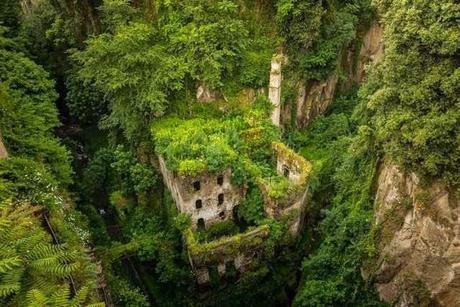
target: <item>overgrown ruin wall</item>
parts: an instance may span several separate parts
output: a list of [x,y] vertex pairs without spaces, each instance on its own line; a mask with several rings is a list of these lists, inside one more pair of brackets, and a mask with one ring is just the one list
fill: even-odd
[[240,274],[249,270],[254,263],[254,260],[258,258],[262,255],[264,244],[269,235],[269,226],[263,225],[244,233],[235,235],[231,237],[225,238],[215,242],[201,244],[193,243],[197,245],[189,244],[188,251],[191,265],[195,272],[198,284],[205,284],[209,282],[210,278],[210,269],[216,267],[220,278],[224,278],[228,269],[232,267]]
[[201,218],[203,222],[203,226],[207,227],[216,222],[232,218],[234,206],[238,205],[244,195],[242,188],[236,187],[231,184],[231,170],[227,169],[218,175],[214,175],[207,173],[194,177],[189,177],[177,176],[167,169],[164,157],[159,157],[160,170],[163,176],[164,180],[170,191],[178,209],[180,212],[190,214],[192,221],[192,226],[196,229]]
[[264,184],[259,185],[263,193],[265,204],[265,211],[268,216],[277,220],[284,220],[288,221],[290,233],[295,237],[301,230],[305,214],[308,189],[309,177],[311,169],[311,165],[306,160],[284,145],[280,143],[273,143],[274,150],[277,162],[277,172],[279,176],[287,177],[295,186],[295,190],[281,200],[273,199],[269,196],[270,192],[269,187]]

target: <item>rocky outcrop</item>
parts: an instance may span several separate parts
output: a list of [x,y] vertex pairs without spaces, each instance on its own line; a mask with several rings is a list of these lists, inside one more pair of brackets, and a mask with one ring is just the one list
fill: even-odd
[[402,173],[396,166],[388,164],[381,169],[378,181],[378,189],[376,194],[375,225],[378,235],[378,245],[379,255],[375,265],[374,275],[376,288],[381,299],[397,306],[460,306],[460,204],[453,193],[442,182],[436,182],[424,188],[415,174],[407,175]]
[[299,129],[309,124],[313,118],[324,112],[330,105],[336,92],[338,84],[340,83],[340,90],[345,91],[349,89],[355,84],[362,82],[365,76],[366,65],[373,63],[377,63],[382,60],[384,54],[383,33],[383,27],[379,24],[375,22],[362,37],[362,45],[357,47],[357,42],[351,45],[339,59],[339,65],[346,74],[346,78],[339,81],[337,72],[335,72],[324,81],[319,81],[313,80],[300,82],[297,87],[296,112],[296,125]]
[[221,92],[217,90],[212,89],[205,84],[204,83],[200,83],[197,88],[196,97],[197,101],[205,103],[215,102],[216,101],[223,98],[223,96]]
[[0,159],[4,159],[8,157],[8,153],[5,146],[4,147],[3,141],[1,135],[0,136]]
[[297,104],[296,121],[297,127],[302,127],[310,123],[313,118],[322,113],[330,106],[335,92],[338,80],[338,76],[334,74],[325,81],[310,81],[301,83],[298,88]]
[[360,49],[360,52],[355,70],[352,70],[353,74],[351,79],[358,83],[362,82],[365,76],[365,67],[370,63],[379,63],[383,59],[384,53],[384,36],[383,27],[378,23],[374,23],[366,33],[363,38],[362,45]]

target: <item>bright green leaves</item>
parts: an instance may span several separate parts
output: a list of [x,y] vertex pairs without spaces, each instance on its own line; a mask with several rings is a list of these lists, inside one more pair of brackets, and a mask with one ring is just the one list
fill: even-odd
[[103,34],[87,41],[88,46],[85,50],[74,54],[73,59],[82,66],[79,72],[81,78],[87,82],[92,82],[109,97],[112,102],[110,106],[111,112],[102,124],[107,127],[120,127],[129,139],[141,136],[143,128],[154,118],[162,115],[168,103],[167,98],[169,94],[182,88],[182,82],[185,72],[185,65],[181,58],[167,51],[159,40],[160,35],[152,26],[142,22],[135,22],[117,27],[115,34]]
[[193,0],[189,1],[171,1],[166,7],[165,14],[160,20],[161,26],[165,28],[172,52],[178,52],[186,61],[188,68],[188,72],[193,79],[203,82],[212,88],[217,88],[223,86],[223,80],[235,71],[242,52],[248,44],[248,32],[238,14],[238,7],[233,1],[223,0],[219,1],[201,0]]
[[125,16],[120,10],[128,5],[123,1],[109,1],[102,6],[103,22],[107,24],[109,32],[87,40],[87,46],[84,50],[74,53],[72,57],[80,67],[78,75],[85,83],[92,84],[100,91],[104,93],[109,102],[109,114],[101,123],[104,128],[120,128],[131,142],[142,140],[146,135],[145,127],[154,119],[164,114],[171,100],[183,90],[188,80],[188,87],[194,90],[197,82],[204,82],[209,88],[219,88],[223,86],[223,81],[238,69],[242,54],[249,42],[248,32],[238,14],[238,7],[233,1],[223,0],[217,3],[209,0],[195,0],[191,1],[167,1],[158,4],[158,19],[153,23],[146,20],[138,11],[131,9]]
[[456,185],[460,180],[458,170],[460,166],[460,145],[458,136],[460,132],[459,83],[460,68],[458,64],[460,28],[456,19],[460,18],[460,5],[448,0],[434,1],[417,0],[412,3],[394,1],[391,5],[380,7],[384,13],[386,54],[382,65],[376,68],[361,95],[369,100],[369,106],[375,113],[376,137],[384,152],[407,170],[431,177],[441,177]]
[[300,77],[316,80],[324,80],[335,70],[342,48],[346,47],[354,37],[359,23],[367,22],[373,11],[370,5],[370,0],[335,1],[307,0],[296,1],[290,0],[279,0],[277,4],[277,18],[279,31],[285,40],[284,45],[293,71],[300,73]]
[[230,145],[226,132],[225,122],[210,119],[206,120],[202,119],[195,119],[186,121],[176,119],[176,126],[169,126],[171,120],[165,122],[165,127],[161,125],[161,122],[153,128],[157,152],[165,157],[169,169],[176,171],[182,175],[197,175],[206,170],[213,172],[221,171],[225,168],[230,166],[237,159],[237,154]]
[[[45,306],[69,306],[69,290],[64,278],[80,269],[81,264],[78,260],[80,256],[79,251],[62,246],[50,244],[50,235],[41,227],[37,214],[37,209],[30,206],[22,205],[16,206],[10,203],[2,203],[0,207],[0,304],[10,305]],[[83,286],[72,301],[82,304],[87,300],[89,291]]]
[[50,165],[49,171],[59,179],[64,184],[70,182],[70,169],[67,152],[57,141],[52,134],[55,127],[59,125],[57,110],[54,103],[57,98],[57,94],[54,89],[54,82],[50,80],[44,69],[25,57],[22,53],[0,49],[0,119],[0,130],[6,145],[11,155],[27,157]]

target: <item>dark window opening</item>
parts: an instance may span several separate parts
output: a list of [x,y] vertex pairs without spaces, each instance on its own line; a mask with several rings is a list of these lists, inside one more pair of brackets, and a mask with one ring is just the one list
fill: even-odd
[[285,165],[283,167],[283,174],[285,177],[289,177],[290,173],[290,172],[289,168]]
[[209,271],[210,285],[211,288],[218,288],[221,284],[222,281],[219,273],[217,265],[214,265],[209,267]]
[[218,203],[219,205],[223,204],[224,200],[224,194],[222,193],[218,195]]
[[239,221],[238,210],[239,206],[237,205],[233,207],[232,212],[232,217],[234,221],[236,221],[237,224]]
[[202,208],[202,201],[203,200],[199,199],[198,200],[197,199],[195,203],[196,209],[198,209]]
[[237,269],[236,268],[234,261],[227,261],[225,264],[225,275],[227,279],[231,282],[235,281],[238,279],[239,275],[239,273]]
[[194,183],[193,181],[193,186],[195,191],[199,191],[201,188],[201,186],[200,181],[195,181]]
[[217,184],[222,186],[224,181],[224,177],[221,175],[217,177]]
[[205,222],[203,218],[199,218],[197,221],[197,226],[198,230],[204,230],[205,228]]
[[225,212],[223,211],[219,213],[219,217],[222,219],[226,218],[225,217]]

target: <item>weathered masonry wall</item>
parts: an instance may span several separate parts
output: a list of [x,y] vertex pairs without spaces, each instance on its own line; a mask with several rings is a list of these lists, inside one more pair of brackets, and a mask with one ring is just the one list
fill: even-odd
[[312,168],[311,164],[302,157],[281,143],[274,143],[273,146],[277,161],[277,171],[278,175],[286,177],[294,184],[292,191],[287,195],[281,199],[274,199],[269,196],[270,192],[269,187],[263,183],[260,186],[263,192],[265,203],[265,212],[270,217],[278,220],[285,219],[289,225],[290,233],[294,236],[298,234],[302,227],[302,223],[305,213],[309,179]]
[[210,269],[216,268],[220,279],[224,279],[228,271],[233,270],[239,274],[249,271],[254,260],[260,257],[263,251],[264,243],[269,235],[269,225],[263,225],[245,233],[223,238],[219,240],[208,243],[200,244],[196,242],[191,231],[187,236],[187,242],[190,262],[196,275],[198,284],[202,285],[210,282]]
[[282,55],[275,55],[272,60],[271,64],[271,68],[269,86],[269,99],[272,103],[274,107],[272,114],[272,123],[279,127],[280,123],[281,105],[280,107],[281,99],[281,88],[282,76],[281,72],[282,60]]
[[227,169],[220,174],[214,175],[207,173],[194,177],[187,177],[177,176],[167,169],[164,158],[160,156],[159,159],[161,172],[163,176],[164,180],[170,191],[178,209],[180,212],[190,214],[193,228],[201,227],[205,227],[222,220],[232,219],[234,206],[238,205],[243,195],[243,189],[236,187],[231,184],[231,170]]

